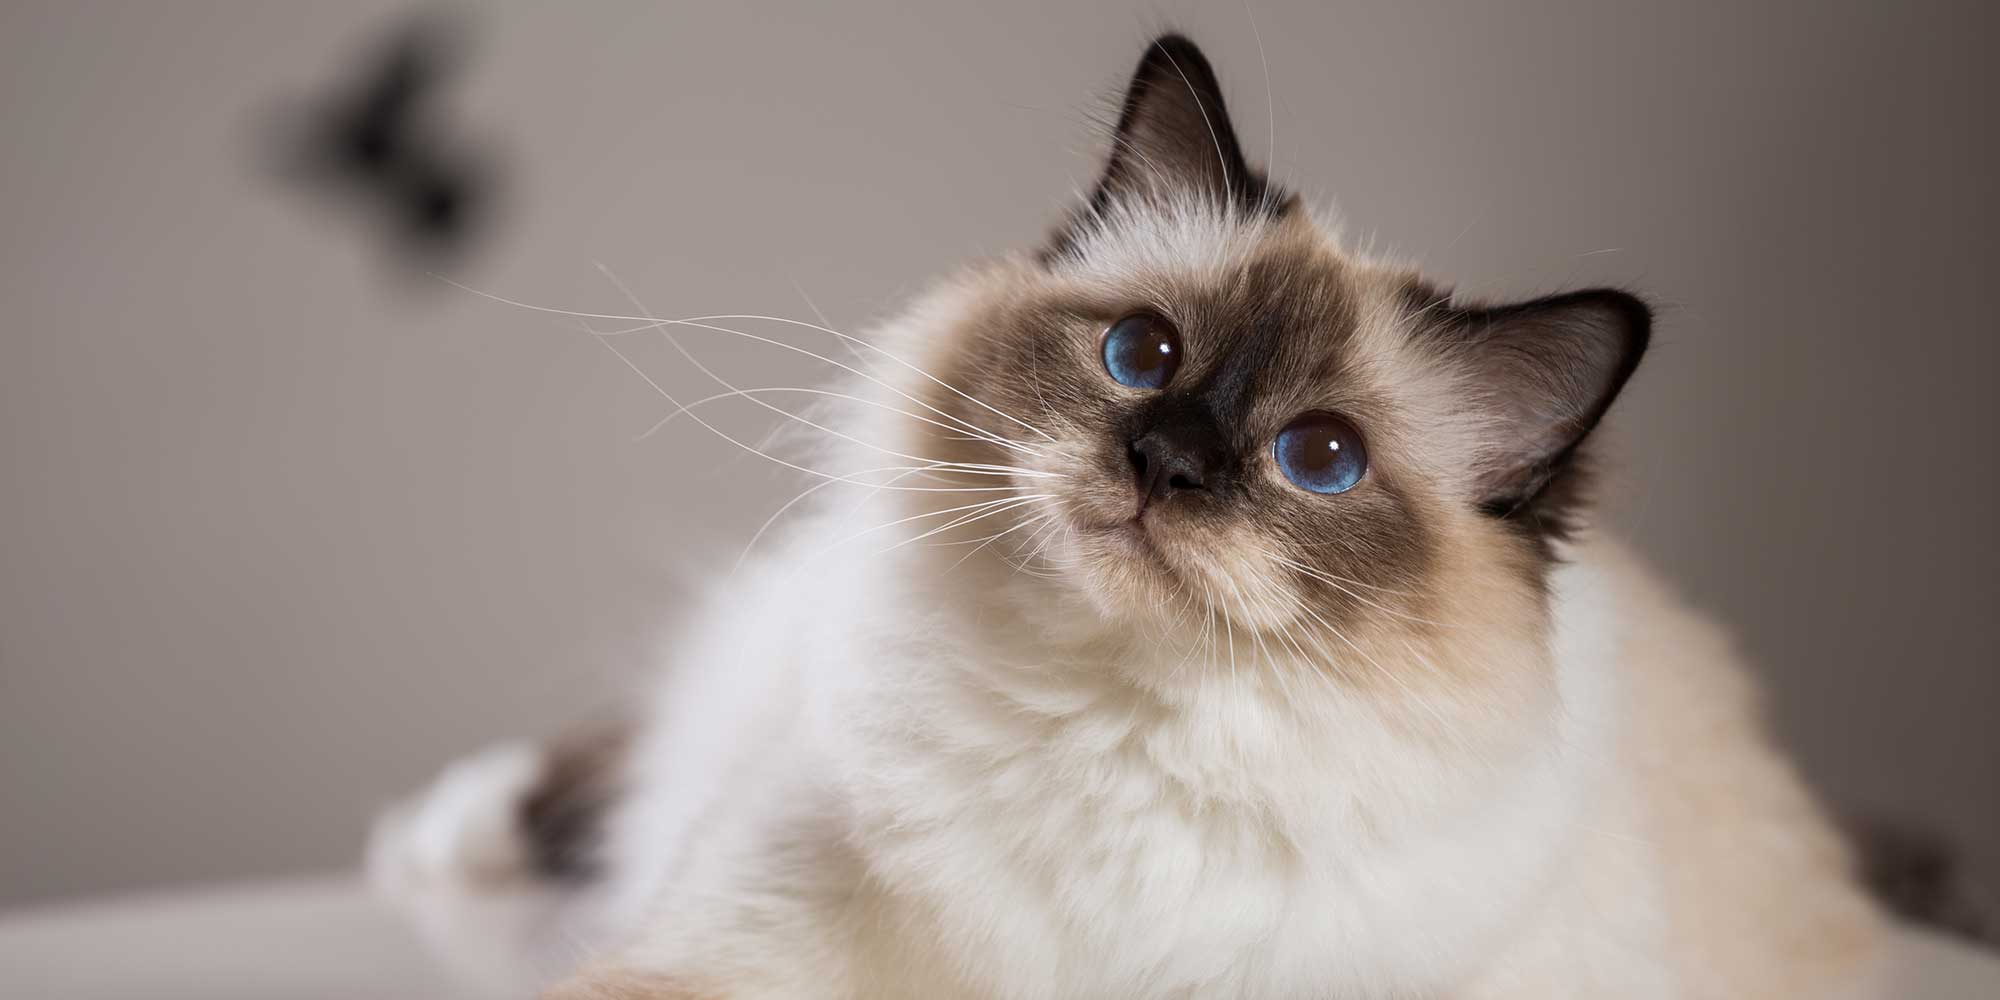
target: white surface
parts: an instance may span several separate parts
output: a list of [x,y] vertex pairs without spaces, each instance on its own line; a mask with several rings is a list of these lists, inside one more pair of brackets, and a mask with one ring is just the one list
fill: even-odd
[[[429,1000],[473,1000],[475,995],[453,986],[421,950],[408,928],[350,877],[326,878],[145,896],[124,900],[45,906],[0,915],[0,997],[45,1000],[183,1000],[347,1000],[351,998],[425,998]],[[2000,958],[1927,935],[1908,933],[1898,940],[1891,996],[1898,1000],[1963,1000],[2000,997]]]
[[456,988],[425,954],[408,926],[369,895],[358,879],[333,877],[39,907],[0,915],[0,999],[87,1000],[141,997],[156,1000],[345,1000],[349,998],[472,1000],[473,995]]

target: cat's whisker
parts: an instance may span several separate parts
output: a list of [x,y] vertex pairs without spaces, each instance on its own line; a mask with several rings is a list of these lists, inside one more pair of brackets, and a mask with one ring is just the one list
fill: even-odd
[[[779,466],[831,482],[856,482],[852,476],[841,476],[785,460],[741,440],[690,411],[689,418],[725,442]],[[1024,486],[891,486],[887,484],[861,484],[880,490],[901,490],[905,492],[1012,492],[1024,490]],[[593,338],[607,350],[670,404],[680,407],[680,401],[670,392],[608,340]],[[905,466],[925,470],[947,466]]]
[[[809,309],[822,326],[831,327],[831,321],[799,283],[795,279],[791,283]],[[840,342],[845,350],[860,364],[872,366],[870,362],[851,341],[843,338]],[[856,340],[862,339],[856,336]]]
[[[825,487],[833,485],[840,480],[823,480],[807,487],[778,508],[761,524],[748,541],[733,564],[730,573],[732,577],[738,573],[754,547],[782,515],[798,504]],[[888,482],[892,484],[910,476],[923,473],[923,469],[905,469]],[[895,467],[886,467],[880,469],[866,470],[856,476],[877,472],[896,471]]]
[[989,505],[989,509],[966,514],[948,523],[892,545],[878,554],[883,554],[963,525],[975,522],[1023,506],[1031,505],[1038,501],[1053,498],[1051,494],[1039,494],[1020,497],[1008,498]]
[[[1204,613],[1203,626],[1190,640],[1187,650],[1168,676],[1170,682],[1178,677],[1192,659],[1194,654],[1206,646],[1213,624],[1214,612],[1211,594],[1205,580],[1197,580],[1201,587]],[[1194,592],[1190,587],[1190,603]]]
[[[1276,171],[1275,100],[1271,79],[1269,62],[1255,17],[1249,0],[1243,0],[1243,6],[1259,55],[1267,101],[1267,154],[1264,161],[1265,170],[1268,174]],[[1269,210],[1276,185],[1266,184],[1260,195],[1260,210]]]
[[1360,646],[1316,612],[1307,606],[1306,611],[1329,633],[1339,640],[1370,665],[1378,675],[1385,677],[1403,691],[1415,705],[1431,716],[1438,723],[1440,735],[1462,745],[1464,741],[1457,729],[1435,705],[1393,671],[1385,668]]
[[[1018,496],[996,498],[958,506],[921,512],[871,526],[849,535],[824,547],[808,558],[810,562],[872,534],[905,524],[929,518],[955,514],[963,516],[968,512],[976,512],[1005,504],[1016,504],[1025,498]],[[1025,499],[1035,500],[1046,499],[1048,495],[1035,495]],[[901,545],[918,539],[906,539]],[[963,522],[955,521],[948,528]]]
[[1259,548],[1268,557],[1289,567],[1325,576],[1331,576],[1343,583],[1397,597],[1408,597],[1412,596],[1409,592],[1360,581],[1330,573],[1291,559],[1267,547]]
[[1011,527],[989,536],[946,569],[947,573],[1008,534],[1053,518],[1057,512],[1050,511],[1022,521]]
[[[880,409],[949,431],[959,430],[951,425],[887,404],[842,392],[811,387],[770,386],[738,389],[708,396],[671,411],[638,436],[638,440],[645,440],[661,430],[687,411],[727,399],[754,396],[761,393],[797,393],[839,399]],[[1038,456],[1041,452],[1003,438],[986,436],[958,435],[959,440],[984,442]]]
[[[759,406],[795,422],[865,448],[895,457],[921,462],[934,460],[898,452],[844,433],[767,402],[753,394],[742,396]],[[693,354],[670,332],[662,327],[662,336],[678,353],[703,374],[734,394],[742,394],[742,390],[717,373]],[[623,282],[607,267],[600,263],[597,267],[605,276],[633,305],[640,313],[651,316],[651,312]]]
[[[788,469],[818,478],[840,482],[854,482],[851,476],[838,475],[796,464],[740,440],[696,414],[689,412],[689,417],[722,440],[746,452]],[[600,337],[595,339],[672,405],[679,406],[679,401],[611,342]],[[888,489],[913,492],[989,492],[1014,491],[1026,488],[1019,486],[969,487],[919,487],[865,484],[859,485],[875,485],[875,489]],[[917,468],[945,468],[939,465],[928,465]]]
[[1060,517],[1060,511],[1052,511],[1044,527],[1038,530],[1026,540],[1026,545],[1030,550],[1022,561],[1014,564],[1014,571],[1010,576],[1020,573],[1037,559],[1042,558],[1049,543],[1059,531],[1066,527],[1066,521]]
[[[825,326],[789,318],[754,314],[720,314],[676,320],[662,320],[652,316],[604,265],[598,264],[599,269],[631,300],[636,308],[664,332],[664,324],[682,325],[728,333],[787,347],[793,346],[733,329],[714,325],[710,321],[727,320],[750,320],[792,325],[817,331],[836,337],[845,345],[865,347],[931,381],[966,400],[1043,437],[1052,444],[1057,441],[1039,429],[1006,413],[942,380],[934,375],[872,343]],[[871,376],[818,354],[793,347],[795,349],[887,386]],[[689,353],[675,341],[674,345],[685,357]],[[689,356],[689,360],[708,373],[706,368]]]
[[971,403],[1040,436],[1053,445],[1058,441],[1040,429],[989,404],[963,391],[940,378],[877,345],[830,328],[794,319],[752,314],[729,314],[697,318],[705,320],[728,320],[745,319],[793,325],[822,332],[864,347],[927,379]]
[[[1304,575],[1333,587],[1357,602],[1390,615],[1413,623],[1442,628],[1452,628],[1449,624],[1409,614],[1374,601],[1356,592],[1351,586],[1370,586],[1342,577],[1336,576],[1265,550],[1265,554],[1275,561]],[[1400,594],[1400,592],[1379,588],[1373,588],[1392,594]]]
[[[699,317],[688,319],[661,319],[653,317],[578,311],[537,305],[480,290],[446,278],[439,279],[467,292],[498,303],[531,311],[564,316],[580,320],[604,320],[642,324],[629,328],[606,331],[589,330],[592,335],[601,339],[658,330],[685,355],[686,351],[665,329],[669,326],[682,326],[729,334],[812,358],[873,383],[977,435],[991,437],[991,432],[923,401],[870,374],[818,353],[783,341],[700,322],[708,318],[733,318],[729,316]],[[1020,442],[1011,442],[1025,448]]]
[[[1263,638],[1263,629],[1247,628],[1260,653],[1264,667],[1263,672],[1271,676],[1279,685],[1284,703],[1288,707],[1296,704],[1288,686],[1284,681],[1282,667],[1274,665],[1272,653]],[[1246,620],[1246,626],[1253,618],[1248,600],[1244,596],[1241,589],[1231,584],[1230,589],[1230,596],[1234,597]]]
[[1248,181],[1243,178],[1231,178],[1230,173],[1229,159],[1224,150],[1220,135],[1199,97],[1199,93],[1179,63],[1163,45],[1158,50],[1164,55],[1194,99],[1193,106],[1198,111],[1211,140],[1222,175],[1222,186],[1225,191],[1233,191],[1235,181]]

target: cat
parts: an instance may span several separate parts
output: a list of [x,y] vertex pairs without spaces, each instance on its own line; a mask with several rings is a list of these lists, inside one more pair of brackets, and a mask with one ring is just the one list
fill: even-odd
[[816,433],[793,466],[815,477],[815,508],[713,594],[640,709],[549,747],[508,744],[452,766],[429,791],[384,817],[370,849],[374,876],[462,966],[551,998],[1650,998],[1815,997],[1870,970],[1885,921],[1852,879],[1846,847],[1761,729],[1753,686],[1724,635],[1681,605],[1626,548],[1587,526],[1588,440],[1645,354],[1653,315],[1633,294],[1602,288],[1501,305],[1465,302],[1411,270],[1344,250],[1333,227],[1247,162],[1210,64],[1192,42],[1171,33],[1148,45],[1126,92],[1100,180],[1044,246],[968,266],[855,349],[838,416],[796,416]]

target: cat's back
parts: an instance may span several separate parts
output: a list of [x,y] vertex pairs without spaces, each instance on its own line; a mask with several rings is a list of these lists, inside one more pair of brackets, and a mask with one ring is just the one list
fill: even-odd
[[1666,947],[1687,996],[1815,996],[1818,984],[1846,977],[1872,953],[1880,919],[1851,876],[1846,847],[1769,734],[1755,677],[1724,628],[1696,611],[1626,546],[1610,538],[1588,542],[1578,555],[1616,605],[1620,702],[1615,753],[1632,792],[1631,836],[1654,857]]

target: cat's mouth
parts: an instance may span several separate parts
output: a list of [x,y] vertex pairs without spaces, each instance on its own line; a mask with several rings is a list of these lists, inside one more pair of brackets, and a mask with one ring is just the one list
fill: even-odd
[[1129,565],[1133,563],[1172,579],[1178,579],[1178,574],[1156,512],[1142,510],[1137,513],[1121,519],[1087,525],[1086,533],[1096,539],[1107,549],[1107,555]]

